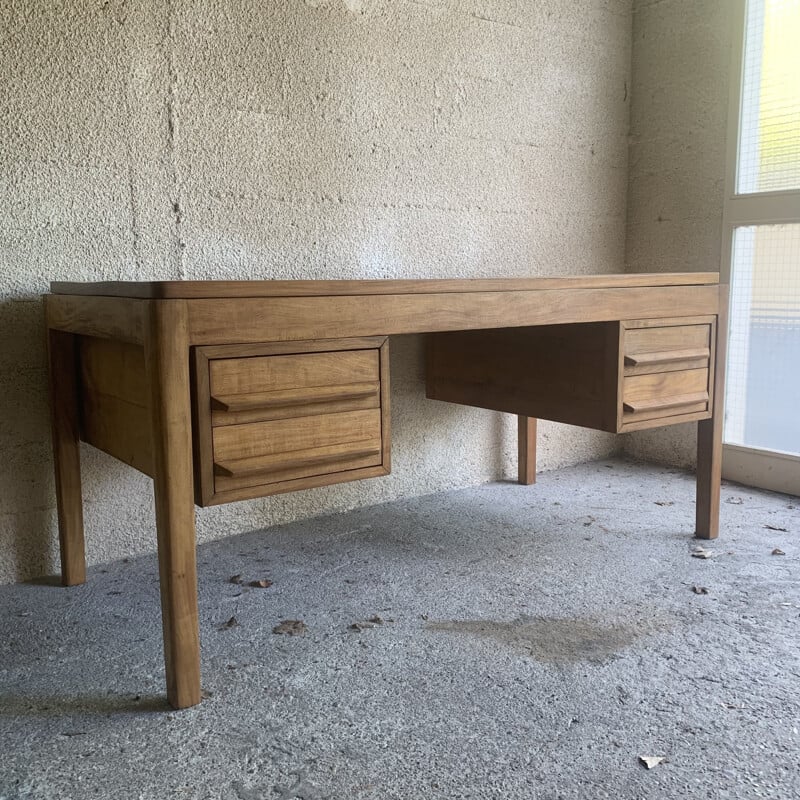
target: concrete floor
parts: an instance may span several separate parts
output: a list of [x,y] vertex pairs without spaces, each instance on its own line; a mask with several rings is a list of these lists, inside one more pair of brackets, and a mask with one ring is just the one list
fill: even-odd
[[[223,540],[199,549],[203,682],[209,696],[199,707],[176,713],[165,706],[155,557],[93,568],[86,586],[64,589],[42,583],[0,587],[0,798],[225,798],[230,800],[388,798],[711,798],[800,797],[800,581],[800,500],[729,485],[723,489],[722,538],[707,545],[714,558],[693,558],[694,480],[683,473],[611,460],[544,474],[535,488],[503,483],[409,500]],[[305,636],[273,635],[273,627],[288,618],[305,621]],[[667,760],[647,771],[638,756],[661,756]],[[269,578],[270,588],[250,588],[246,582]],[[378,615],[383,623],[349,627]]]

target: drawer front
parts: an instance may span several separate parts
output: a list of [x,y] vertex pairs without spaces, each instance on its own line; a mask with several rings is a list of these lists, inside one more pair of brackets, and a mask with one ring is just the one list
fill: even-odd
[[711,323],[702,323],[648,328],[626,329],[624,340],[624,372],[625,376],[686,370],[700,368],[708,368],[710,361],[712,328]]
[[702,369],[668,372],[626,377],[623,383],[623,423],[647,420],[708,411],[709,407],[709,372],[706,368]]
[[[197,503],[208,505],[389,473],[388,374],[386,338],[255,346],[201,347],[195,352],[197,452]],[[305,348],[317,348],[317,352],[285,352]]]
[[665,320],[650,320],[623,322],[622,357],[622,374],[619,418],[621,431],[706,418],[711,415],[715,341],[715,321],[712,317]]
[[212,425],[218,426],[348,411],[380,408],[380,356],[378,348],[363,350],[220,359],[212,360],[209,365]]

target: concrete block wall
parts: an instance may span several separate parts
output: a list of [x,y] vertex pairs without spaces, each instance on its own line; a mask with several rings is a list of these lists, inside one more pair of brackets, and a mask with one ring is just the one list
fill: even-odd
[[[213,0],[5,0],[0,6],[2,89],[0,96],[0,187],[0,583],[58,570],[40,303],[49,281],[114,279],[491,277],[621,272],[625,253],[631,27],[631,0],[540,0]],[[420,337],[399,337],[392,341],[393,473],[390,477],[199,511],[198,540],[399,497],[480,483],[515,474],[515,423],[508,417],[424,400]],[[87,447],[83,450],[87,543],[91,564],[155,549],[150,480]],[[539,461],[543,470],[604,455],[617,447],[613,436],[542,424]]]
[[[626,240],[626,269],[631,272],[712,271],[720,270],[733,15],[739,4],[725,0],[634,0],[627,235]],[[637,458],[691,468],[696,462],[696,425],[688,424],[622,436],[625,452]]]

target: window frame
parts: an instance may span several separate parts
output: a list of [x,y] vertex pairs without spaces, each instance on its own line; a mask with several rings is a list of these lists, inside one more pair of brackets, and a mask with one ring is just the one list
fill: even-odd
[[[747,12],[749,0],[733,0],[733,21],[728,121],[726,148],[726,166],[720,275],[721,282],[730,284],[735,229],[742,226],[793,223],[800,223],[800,189],[794,189],[742,194],[737,194],[739,145],[742,104],[742,93]],[[800,456],[748,446],[723,443],[723,477],[743,484],[796,495],[800,494]],[[729,318],[729,339],[731,319]]]

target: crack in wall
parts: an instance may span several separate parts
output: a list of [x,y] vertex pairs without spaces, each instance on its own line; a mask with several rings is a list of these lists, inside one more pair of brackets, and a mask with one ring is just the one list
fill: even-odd
[[[141,216],[136,186],[132,138],[134,133],[135,108],[132,96],[133,90],[130,68],[123,76],[125,104],[125,111],[127,123],[127,134],[125,138],[125,145],[127,165],[127,185],[129,197],[131,244],[136,274],[141,274],[143,263],[141,248]],[[125,31],[128,23],[128,0],[122,0],[115,16],[117,23]],[[110,2],[106,2],[102,8],[106,11]],[[126,46],[131,46],[126,36]]]
[[167,0],[166,9],[167,14],[165,43],[167,62],[167,89],[165,98],[167,115],[167,156],[169,172],[171,210],[174,221],[174,245],[173,260],[178,279],[186,279],[184,256],[186,244],[182,234],[183,212],[181,201],[181,183],[176,154],[176,144],[178,120],[177,105],[177,94],[178,74],[175,57],[175,40],[176,18],[173,0]]

